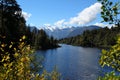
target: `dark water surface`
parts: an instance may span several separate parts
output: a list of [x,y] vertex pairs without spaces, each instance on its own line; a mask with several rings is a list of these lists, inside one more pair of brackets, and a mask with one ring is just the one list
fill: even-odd
[[45,70],[46,69],[47,71],[51,71],[53,70],[56,65],[58,70],[61,74],[62,78],[62,80],[96,80],[99,75],[101,75],[101,69],[98,63],[99,58],[101,51],[100,49],[94,48],[86,48],[74,46],[69,45],[61,44],[62,47],[56,49],[52,49],[44,51],[37,51],[37,54],[40,55],[42,54],[44,56],[44,60],[43,65]]

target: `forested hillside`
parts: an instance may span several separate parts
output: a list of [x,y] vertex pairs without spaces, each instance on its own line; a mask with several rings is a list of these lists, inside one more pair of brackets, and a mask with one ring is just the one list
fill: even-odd
[[[18,42],[20,38],[24,35],[26,36],[26,44],[29,44],[33,46],[31,47],[35,47],[37,49],[45,49],[54,48],[58,46],[57,43],[57,42],[53,37],[49,37],[43,30],[38,30],[37,28],[33,28],[35,29],[31,31],[30,28],[32,26],[27,26],[26,24],[26,20],[24,18],[22,13],[22,9],[20,7],[17,3],[16,0],[3,0],[1,1],[2,5],[0,5],[0,37],[1,35],[0,39],[1,43],[5,43],[9,45],[12,42]],[[3,37],[5,38],[2,38]],[[16,45],[17,47],[17,44]]]
[[116,35],[120,33],[120,27],[118,26],[119,27],[115,26],[117,27],[112,27],[111,29],[107,28],[107,27],[96,30],[88,31],[90,30],[83,31],[85,32],[81,35],[74,37],[62,39],[61,38],[60,43],[63,43],[75,45],[89,47],[109,47],[115,44],[116,44]]
[[[58,47],[57,42],[53,37],[49,37],[43,30],[39,30],[35,28],[32,30],[31,31],[31,27],[26,25],[26,21],[23,16],[22,11],[22,10],[19,5],[18,5],[16,0],[0,0],[0,80],[47,80],[48,78],[52,80],[57,80],[57,79],[59,75],[60,74],[55,71],[54,70],[55,75],[46,71],[40,74],[38,73],[42,67],[41,66],[41,58],[38,59],[40,60],[36,60],[34,49],[46,49]],[[51,74],[52,75],[47,75],[47,74]],[[53,78],[54,76],[54,79]]]

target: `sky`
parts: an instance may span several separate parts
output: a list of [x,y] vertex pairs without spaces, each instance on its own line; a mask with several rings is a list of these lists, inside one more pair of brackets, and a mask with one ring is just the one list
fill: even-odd
[[17,0],[18,3],[22,9],[23,16],[25,17],[27,24],[31,25],[32,26],[37,26],[35,27],[39,28],[47,26],[63,28],[67,26],[79,26],[92,25],[96,24],[97,25],[103,26],[104,24],[99,22],[103,21],[102,20],[100,16],[101,6],[101,4],[96,1],[98,0],[28,0],[30,1],[26,0]]

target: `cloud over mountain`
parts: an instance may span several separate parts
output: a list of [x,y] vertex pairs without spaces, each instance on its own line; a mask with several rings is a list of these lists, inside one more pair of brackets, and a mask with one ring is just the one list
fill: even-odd
[[113,24],[107,24],[99,23],[95,23],[94,25],[102,27],[109,27],[107,28],[115,27],[115,25]]
[[102,27],[104,27],[109,26],[102,23],[95,23],[94,25]]
[[28,20],[31,16],[31,14],[23,11],[22,14],[22,16],[26,19],[24,20]]
[[67,22],[66,19],[63,19],[56,22],[52,25],[49,24],[50,28],[62,28],[60,29],[65,28],[66,28],[66,24],[68,28],[69,25],[69,27],[73,25],[77,25],[80,26],[84,25],[93,21],[97,18],[97,14],[99,14],[101,10],[101,5],[102,7],[101,3],[95,2],[97,3],[95,3],[92,5],[86,8],[85,9],[78,13],[79,14],[74,17],[69,18]]
[[99,14],[101,10],[101,6],[103,6],[99,3],[96,3],[94,4],[89,7],[84,9],[82,12],[78,13],[79,14],[75,17],[70,18],[70,21],[67,23],[72,24],[83,25],[91,22],[96,19],[98,12]]
[[60,20],[54,23],[55,26],[63,26],[63,25],[65,21],[65,19],[61,19],[63,20]]

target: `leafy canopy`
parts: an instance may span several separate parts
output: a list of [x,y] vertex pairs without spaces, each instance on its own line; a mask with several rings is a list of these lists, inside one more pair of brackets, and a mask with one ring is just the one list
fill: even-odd
[[109,22],[111,24],[115,24],[119,26],[120,22],[120,2],[113,3],[112,1],[108,0],[99,0],[97,1],[101,2],[102,5],[101,10],[102,8],[101,15],[102,19],[103,17],[103,22]]
[[106,50],[102,50],[102,52],[100,60],[100,64],[102,67],[105,66],[109,66],[113,68],[118,71],[120,71],[120,35],[117,41],[117,44],[111,47],[112,48],[108,51]]

